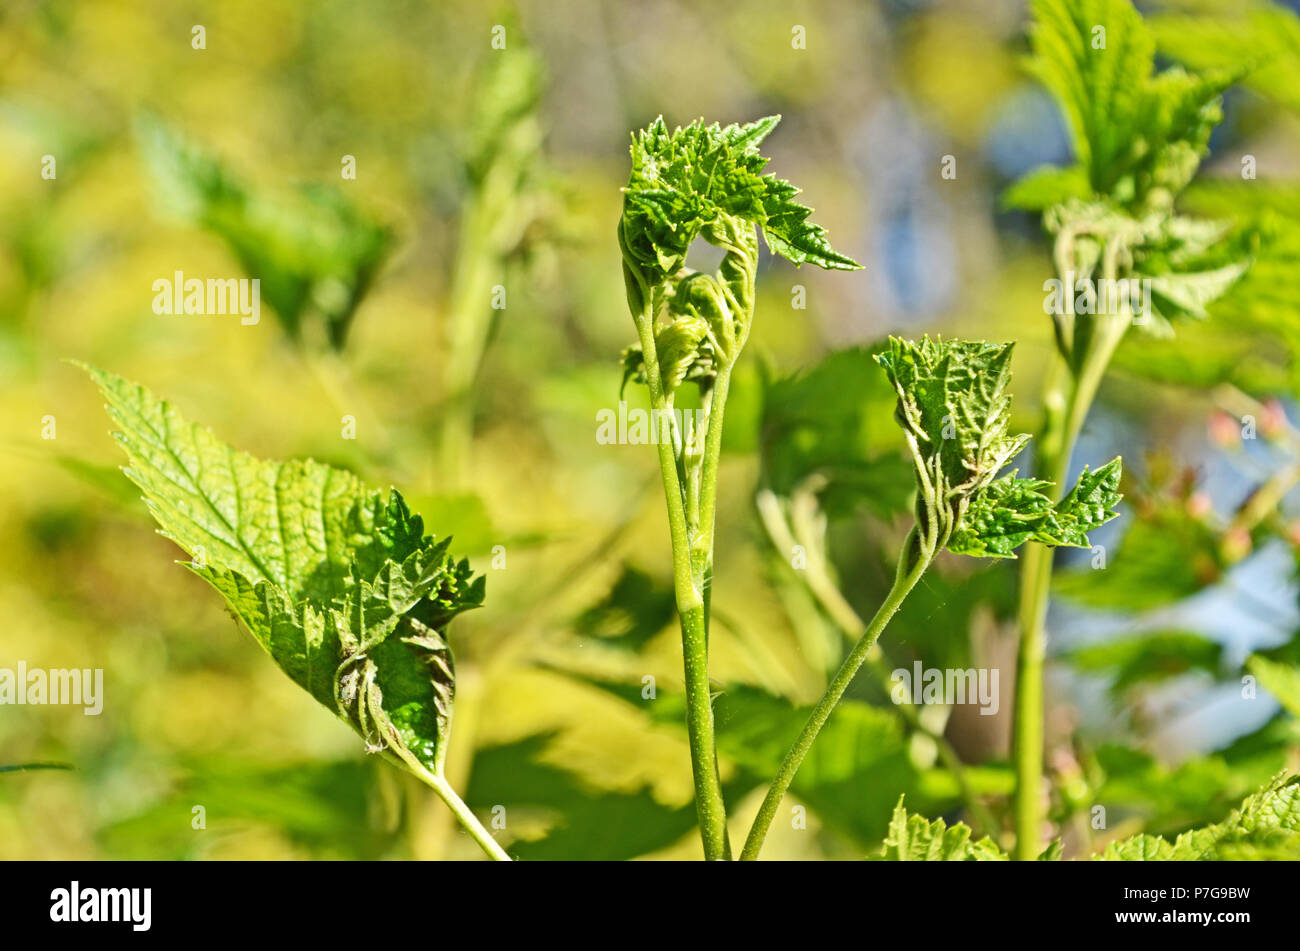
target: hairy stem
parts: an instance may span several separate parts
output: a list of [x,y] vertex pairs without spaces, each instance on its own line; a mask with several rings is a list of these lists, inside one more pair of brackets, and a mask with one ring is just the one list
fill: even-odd
[[[697,813],[705,857],[709,860],[729,860],[731,855],[727,837],[726,812],[717,768],[713,718],[708,671],[707,627],[704,598],[692,558],[693,545],[687,527],[684,497],[672,444],[661,435],[657,445],[668,515],[673,559],[675,599],[681,625],[687,707],[686,717]],[[653,331],[653,303],[647,300],[645,308],[635,319],[643,352],[644,366],[653,409],[657,414],[667,409],[668,403],[663,389]]]
[[[1046,646],[1045,619],[1051,579],[1053,551],[1049,547],[1030,543],[1022,555],[1019,619],[1021,638],[1018,652],[1014,710],[1013,743],[1016,778],[1014,809],[1016,838],[1015,854],[1018,859],[1031,860],[1037,857],[1042,825],[1043,727],[1043,668]],[[1051,478],[1052,471],[1059,471],[1057,462],[1044,459],[1039,467],[1040,477]]]
[[[1030,542],[1022,555],[1019,610],[1018,616],[1021,633],[1017,665],[1013,744],[1016,778],[1014,809],[1016,837],[1015,857],[1020,860],[1034,860],[1040,851],[1043,821],[1044,661],[1046,650],[1046,618],[1053,567],[1053,549]],[[1049,376],[1043,430],[1038,441],[1037,475],[1052,483],[1054,498],[1062,496],[1074,447],[1112,357],[1132,320],[1126,307],[1114,315],[1083,317],[1094,322],[1085,353],[1075,355],[1076,372],[1072,374],[1063,359],[1058,359]],[[1102,276],[1112,282],[1115,278],[1115,265],[1109,255]]]
[[829,683],[823,695],[812,711],[802,731],[787,753],[763,801],[745,842],[741,855],[741,860],[756,860],[781,802],[805,756],[875,644],[879,636],[928,566],[933,556],[933,549],[923,544],[918,547],[918,532],[913,528],[903,546],[900,565],[893,586],[860,638]]
[[[867,624],[850,604],[832,578],[821,555],[803,538],[802,543],[806,553],[805,568],[799,574],[804,585],[831,620],[850,641],[858,642],[866,632]],[[931,729],[923,723],[913,704],[913,698],[909,696],[896,707],[911,731],[922,733],[934,742],[941,762],[953,774],[976,831],[995,835],[998,827],[992,816],[973,791],[965,771],[965,765],[942,732]],[[775,549],[784,556],[795,546],[796,538],[782,514],[777,497],[770,490],[761,490],[755,498],[761,521]],[[887,695],[891,692],[893,685],[890,671],[878,647],[867,654],[866,667]]]
[[482,825],[469,807],[459,796],[443,776],[428,769],[407,750],[396,747],[389,747],[414,774],[441,798],[462,826],[489,857],[496,861],[511,861],[510,857],[486,828]]
[[731,365],[725,364],[720,367],[712,389],[702,467],[700,502],[700,535],[696,541],[697,563],[701,568],[699,580],[705,607],[706,629],[710,613],[713,566],[718,474],[725,405],[729,389]]

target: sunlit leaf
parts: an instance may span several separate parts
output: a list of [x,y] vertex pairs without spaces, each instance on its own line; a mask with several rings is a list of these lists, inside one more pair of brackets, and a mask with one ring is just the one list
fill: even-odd
[[1222,822],[1181,834],[1171,843],[1161,837],[1145,834],[1110,844],[1097,858],[1102,860],[1135,861],[1202,861],[1271,858],[1300,859],[1300,775],[1287,777],[1285,773],[1279,775],[1258,792],[1250,796]]
[[907,813],[901,795],[891,819],[889,830],[879,860],[891,861],[1004,861],[1008,858],[989,837],[973,841],[971,829],[960,822],[948,828],[943,819],[931,821],[922,816]]
[[484,579],[474,579],[467,561],[455,562],[448,553],[449,539],[435,543],[395,490],[386,497],[365,487],[351,474],[310,461],[270,462],[236,451],[137,384],[96,369],[88,369],[104,396],[130,464],[125,473],[139,486],[162,532],[192,557],[187,566],[220,592],[233,612],[290,677],[359,732],[372,749],[395,748],[411,752],[429,771],[441,772],[454,690],[451,654],[442,634],[451,618],[482,603]]

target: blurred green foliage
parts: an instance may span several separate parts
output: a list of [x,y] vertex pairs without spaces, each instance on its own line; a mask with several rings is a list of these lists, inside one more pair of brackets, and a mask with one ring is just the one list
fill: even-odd
[[[626,321],[615,229],[629,131],[663,113],[668,123],[784,114],[773,157],[863,273],[822,275],[764,258],[751,350],[733,382],[722,476],[711,645],[724,789],[740,836],[786,742],[848,644],[790,580],[790,553],[773,551],[753,513],[753,489],[816,489],[825,554],[848,602],[868,616],[887,588],[910,502],[889,383],[869,358],[888,331],[1015,340],[1015,429],[1031,429],[1053,334],[1041,303],[1049,255],[1031,216],[997,209],[1002,186],[1026,170],[1003,167],[999,142],[1056,166],[1070,162],[1060,117],[1015,136],[1040,92],[1020,67],[1027,43],[1023,10],[991,0],[930,4],[837,0],[798,11],[808,48],[794,48],[789,6],[763,0],[720,7],[707,31],[687,4],[588,8],[523,1],[508,15],[472,3],[16,2],[0,10],[0,523],[0,665],[104,668],[106,700],[98,718],[73,707],[0,707],[0,764],[66,763],[74,767],[0,773],[0,858],[472,858],[478,852],[424,788],[363,752],[354,735],[278,674],[159,536],[117,464],[96,393],[64,359],[77,357],[142,381],[236,445],[265,457],[311,456],[394,486],[489,579],[486,605],[450,628],[461,683],[447,772],[486,823],[503,807],[507,847],[522,858],[697,858],[664,518],[647,447],[597,445],[595,412],[617,406]],[[1197,69],[1260,64],[1228,98],[1207,166],[1183,200],[1186,212],[1233,222],[1233,240],[1252,241],[1252,269],[1199,320],[1181,320],[1175,339],[1128,339],[1086,431],[1089,459],[1125,455],[1128,503],[1107,544],[1105,571],[1063,560],[1052,621],[1057,683],[1048,730],[1053,822],[1072,858],[1139,830],[1166,836],[1217,821],[1299,754],[1295,701],[1295,514],[1284,479],[1256,519],[1249,505],[1300,453],[1285,421],[1300,390],[1296,199],[1299,81],[1292,65],[1296,15],[1276,5],[1199,2],[1154,4],[1158,56]],[[779,820],[764,851],[769,858],[858,857],[879,852],[905,792],[904,825],[961,812],[958,785],[875,682],[861,677],[793,787],[808,827]],[[1014,638],[1012,568],[943,556],[893,623],[886,645],[891,663],[1002,669],[1005,700],[998,715],[924,708],[961,754],[982,800],[1003,816]],[[152,314],[152,282],[181,270],[189,277],[260,277],[271,321]],[[1245,587],[1270,619],[1248,638],[1222,592]],[[1229,736],[1179,712],[1228,710]],[[1093,804],[1109,807],[1109,830],[1087,826]],[[958,178],[938,177],[943,154],[958,156]],[[1259,180],[1240,178],[1244,154],[1256,158]],[[1242,416],[1254,416],[1259,439],[1241,439]],[[1258,699],[1242,697],[1245,672],[1258,678]],[[206,49],[191,46],[193,24],[206,27]],[[1101,618],[1104,638],[1078,634]]]

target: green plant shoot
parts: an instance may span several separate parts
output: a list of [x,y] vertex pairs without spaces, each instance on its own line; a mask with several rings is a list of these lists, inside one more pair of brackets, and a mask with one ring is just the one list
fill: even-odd
[[1010,397],[1008,390],[1012,344],[922,339],[919,343],[892,338],[888,349],[877,356],[898,396],[895,418],[903,430],[916,482],[915,521],[902,546],[893,587],[834,676],[787,755],[762,804],[742,851],[742,859],[756,859],[784,794],[824,724],[903,601],[941,550],[978,557],[1015,558],[1015,549],[1031,540],[1047,546],[1087,546],[1087,533],[1115,516],[1121,467],[1118,457],[1092,473],[1085,468],[1076,485],[1060,502],[1052,502],[1046,482],[999,474],[1030,439],[1028,435],[1009,433]]
[[[633,136],[631,172],[618,229],[627,299],[640,342],[624,352],[624,377],[647,385],[653,410],[669,422],[677,390],[688,382],[699,388],[703,421],[695,432],[676,425],[658,447],[672,542],[676,604],[681,623],[687,698],[687,716],[697,808],[705,855],[709,860],[730,859],[725,810],[717,769],[708,669],[708,637],[718,470],[725,408],[732,373],[753,325],[760,230],[770,250],[797,265],[812,263],[827,269],[856,269],[860,265],[830,247],[823,229],[807,220],[812,210],[796,201],[797,187],[764,171],[768,161],[758,149],[780,120],[776,115],[742,125],[704,125],[702,119],[671,131],[661,118]],[[723,250],[723,259],[714,274],[687,268],[687,254],[698,239]]]
[[507,855],[442,776],[455,694],[454,664],[445,628],[458,614],[482,605],[486,580],[449,554],[450,538],[435,542],[395,489],[386,494],[369,489],[350,473],[311,461],[264,461],[232,448],[139,385],[97,369],[86,368],[108,402],[108,413],[120,429],[114,434],[129,459],[125,472],[140,489],[161,531],[191,557],[186,566],[220,593],[231,611],[291,679],[354,729],[368,748],[402,765],[435,790],[488,855],[505,861]]

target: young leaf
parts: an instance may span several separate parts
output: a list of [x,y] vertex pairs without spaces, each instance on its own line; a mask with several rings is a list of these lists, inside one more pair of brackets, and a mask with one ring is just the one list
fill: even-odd
[[887,519],[908,508],[912,491],[910,469],[897,451],[900,444],[899,431],[889,418],[898,397],[875,367],[872,349],[856,347],[831,353],[816,366],[787,377],[763,380],[760,443],[763,484],[781,497],[789,498],[812,479],[821,485],[817,492],[821,507],[832,518],[866,507]]
[[1248,670],[1257,677],[1259,681],[1293,716],[1300,717],[1300,670],[1294,666],[1279,662],[1256,653],[1249,658],[1246,665]]
[[1197,12],[1193,15],[1177,13],[1160,15],[1149,21],[1161,52],[1193,69],[1201,70],[1234,68],[1243,63],[1253,63],[1255,67],[1243,81],[1251,89],[1294,111],[1300,110],[1300,84],[1295,81],[1300,72],[1300,20],[1294,11],[1281,4],[1242,4],[1225,7],[1223,13]]
[[1122,473],[1121,460],[1117,457],[1092,473],[1085,465],[1075,486],[1055,507],[1055,523],[1053,527],[1061,540],[1046,542],[1052,544],[1082,547],[1088,544],[1085,533],[1115,517],[1114,507],[1120,499],[1119,487]]
[[1060,839],[1054,839],[1043,852],[1039,854],[1037,861],[1061,861],[1063,852],[1063,845]]
[[296,341],[317,328],[308,327],[311,314],[319,318],[321,335],[334,350],[342,350],[356,310],[393,248],[396,235],[389,226],[371,219],[336,189],[311,183],[285,194],[262,192],[245,183],[221,161],[192,145],[154,119],[140,122],[138,133],[151,171],[172,211],[222,238],[249,277],[259,279],[260,295],[270,304],[288,335]]
[[1100,860],[1113,861],[1168,861],[1174,859],[1173,850],[1169,843],[1161,837],[1143,833],[1133,836],[1127,839],[1109,844],[1103,852],[1095,857]]
[[702,119],[670,131],[661,117],[632,137],[632,174],[625,190],[621,233],[625,251],[641,270],[647,284],[660,284],[683,266],[688,249],[698,236],[722,246],[718,228],[727,219],[737,219],[761,228],[770,249],[796,264],[811,263],[827,269],[857,269],[861,265],[831,248],[823,228],[806,220],[812,210],[794,200],[800,191],[790,183],[762,171],[768,162],[757,147],[779,122],[780,116],[771,116],[743,125],[704,125]]
[[455,562],[448,553],[449,539],[435,543],[395,489],[387,497],[364,486],[351,474],[311,461],[263,461],[231,448],[138,385],[97,369],[86,368],[106,398],[130,465],[124,471],[139,488],[162,531],[193,558],[188,567],[221,593],[230,608],[291,679],[355,728],[373,749],[407,750],[435,775],[441,772],[455,688],[451,654],[442,632],[454,616],[483,602],[484,578],[474,579],[467,561]]
[[1011,185],[1003,192],[1000,200],[1003,207],[1034,211],[1039,211],[1076,200],[1086,200],[1091,194],[1091,187],[1086,170],[1077,165],[1063,167],[1043,166],[1033,170]]
[[1208,306],[1227,294],[1251,265],[1255,238],[1241,231],[1231,235],[1224,223],[1198,221],[1174,213],[1175,201],[1190,182],[1207,150],[1211,131],[1221,117],[1220,94],[1241,75],[1240,70],[1192,76],[1178,67],[1153,75],[1154,40],[1129,0],[1034,0],[1029,69],[1050,89],[1066,116],[1074,144],[1075,163],[1067,168],[1037,168],[1004,194],[1005,205],[1044,211],[1044,228],[1054,236],[1058,276],[1068,297],[1085,288],[1096,300],[1080,310],[1053,301],[1058,346],[1078,374],[1095,330],[1090,315],[1119,313],[1125,302],[1111,297],[1121,284],[1099,285],[1097,279],[1124,283],[1141,297],[1126,304],[1134,325],[1153,337],[1172,337],[1174,320],[1181,317],[1206,318]]
[[1166,861],[1202,861],[1270,858],[1295,860],[1300,857],[1300,776],[1281,773],[1259,791],[1249,797],[1222,822],[1180,834],[1172,844],[1162,837],[1145,834],[1109,844],[1095,859],[1117,861],[1159,860]]
[[948,828],[942,818],[930,822],[922,816],[908,813],[900,796],[891,820],[888,834],[878,860],[893,861],[1004,861],[1008,858],[990,838],[985,837],[977,841],[971,841],[971,828],[960,823]]
[[[1068,119],[1077,165],[1086,175],[1092,191],[1130,209],[1169,209],[1174,196],[1190,181],[1206,151],[1211,130],[1221,117],[1219,96],[1236,77],[1226,71],[1198,77],[1175,68],[1153,75],[1155,45],[1152,35],[1129,0],[1034,0],[1030,39],[1033,53],[1027,67],[1051,92]],[[1025,186],[1019,190],[1022,205],[1029,198],[1058,200],[1068,190]]]
[[898,395],[897,417],[906,432],[919,476],[930,480],[935,497],[949,502],[968,497],[988,485],[996,475],[1027,442],[1029,435],[1008,435],[1010,397],[1006,390],[1010,377],[1009,366],[1013,345],[923,338],[919,343],[890,337],[890,347],[875,358],[885,370]]
[[890,349],[877,356],[899,396],[896,417],[904,429],[913,458],[919,490],[918,518],[925,518],[932,506],[941,523],[938,536],[953,553],[981,557],[1014,557],[1014,550],[1029,540],[1052,546],[1087,547],[1087,532],[1114,518],[1122,463],[1117,458],[1094,472],[1084,469],[1076,486],[1058,503],[1053,503],[1048,482],[1009,475],[998,479],[997,474],[1029,440],[1029,436],[1009,434],[1009,362],[1013,345],[925,338],[920,343],[891,338]]
[[1093,473],[1085,466],[1076,485],[1064,499],[1054,504],[1046,493],[1051,484],[1035,479],[1018,479],[1014,473],[996,480],[974,498],[947,546],[952,553],[981,557],[1013,557],[1016,548],[1029,540],[1051,546],[1088,547],[1087,532],[1117,516],[1113,508],[1121,497],[1118,491],[1121,472],[1121,459],[1116,458]]

